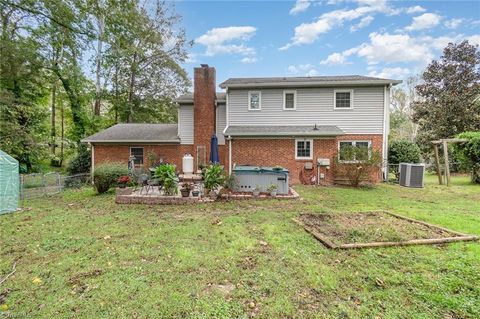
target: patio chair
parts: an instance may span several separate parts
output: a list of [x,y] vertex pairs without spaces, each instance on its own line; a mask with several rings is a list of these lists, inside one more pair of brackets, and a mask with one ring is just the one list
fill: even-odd
[[149,180],[149,176],[146,174],[141,174],[139,177],[138,183],[141,187],[140,192],[141,195],[144,189],[145,189],[147,196],[149,191],[151,186],[150,186],[148,182]]

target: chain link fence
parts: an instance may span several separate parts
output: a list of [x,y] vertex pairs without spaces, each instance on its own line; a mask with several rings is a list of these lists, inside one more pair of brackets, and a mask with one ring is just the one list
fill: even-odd
[[91,185],[91,174],[89,173],[80,174],[69,176],[62,175],[56,171],[44,174],[40,173],[21,175],[20,180],[20,196],[21,200],[57,194],[68,188],[77,188],[88,185]]

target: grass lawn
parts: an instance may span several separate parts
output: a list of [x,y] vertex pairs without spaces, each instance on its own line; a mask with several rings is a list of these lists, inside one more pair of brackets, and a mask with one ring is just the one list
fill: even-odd
[[455,177],[451,187],[436,185],[436,176],[428,176],[426,189],[408,189],[393,185],[381,185],[372,189],[296,187],[303,201],[249,201],[180,206],[115,205],[113,194],[97,196],[89,189],[66,192],[58,196],[33,200],[24,203],[30,210],[0,216],[0,278],[11,272],[13,261],[17,261],[16,273],[0,285],[0,317],[25,318],[242,318],[254,315],[261,318],[480,318],[480,242],[458,243],[436,246],[416,246],[342,251],[328,250],[290,219],[304,213],[349,213],[361,211],[386,210],[466,233],[480,235],[480,186],[470,185],[467,177]]

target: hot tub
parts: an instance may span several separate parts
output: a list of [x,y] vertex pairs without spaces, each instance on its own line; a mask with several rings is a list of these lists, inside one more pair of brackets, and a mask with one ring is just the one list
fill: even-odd
[[278,188],[277,193],[280,194],[288,194],[289,190],[289,173],[288,169],[271,167],[244,165],[236,165],[232,172],[235,176],[235,186],[233,190],[243,192],[252,192],[255,187],[259,186],[261,192],[266,192],[268,187],[272,184],[276,184]]

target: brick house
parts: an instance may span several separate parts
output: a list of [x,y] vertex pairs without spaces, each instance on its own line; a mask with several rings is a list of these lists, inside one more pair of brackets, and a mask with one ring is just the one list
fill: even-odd
[[[272,78],[231,78],[219,85],[226,92],[215,92],[216,77],[215,68],[204,65],[194,69],[194,92],[178,97],[178,124],[118,124],[83,140],[92,146],[92,167],[106,161],[127,163],[130,156],[135,156],[135,164],[148,167],[150,155],[154,154],[156,159],[175,163],[181,171],[183,154],[189,153],[193,155],[197,167],[208,161],[211,135],[217,134],[219,145],[220,161],[230,173],[235,165],[244,164],[260,166],[281,166],[289,169],[291,183],[299,183],[302,175],[307,173],[319,177],[320,184],[332,184],[335,180],[333,166],[341,148],[345,146],[368,147],[381,153],[386,160],[389,117],[390,88],[402,81],[360,76],[280,77]],[[318,158],[324,164],[317,167]],[[373,179],[381,179],[380,174]]]

